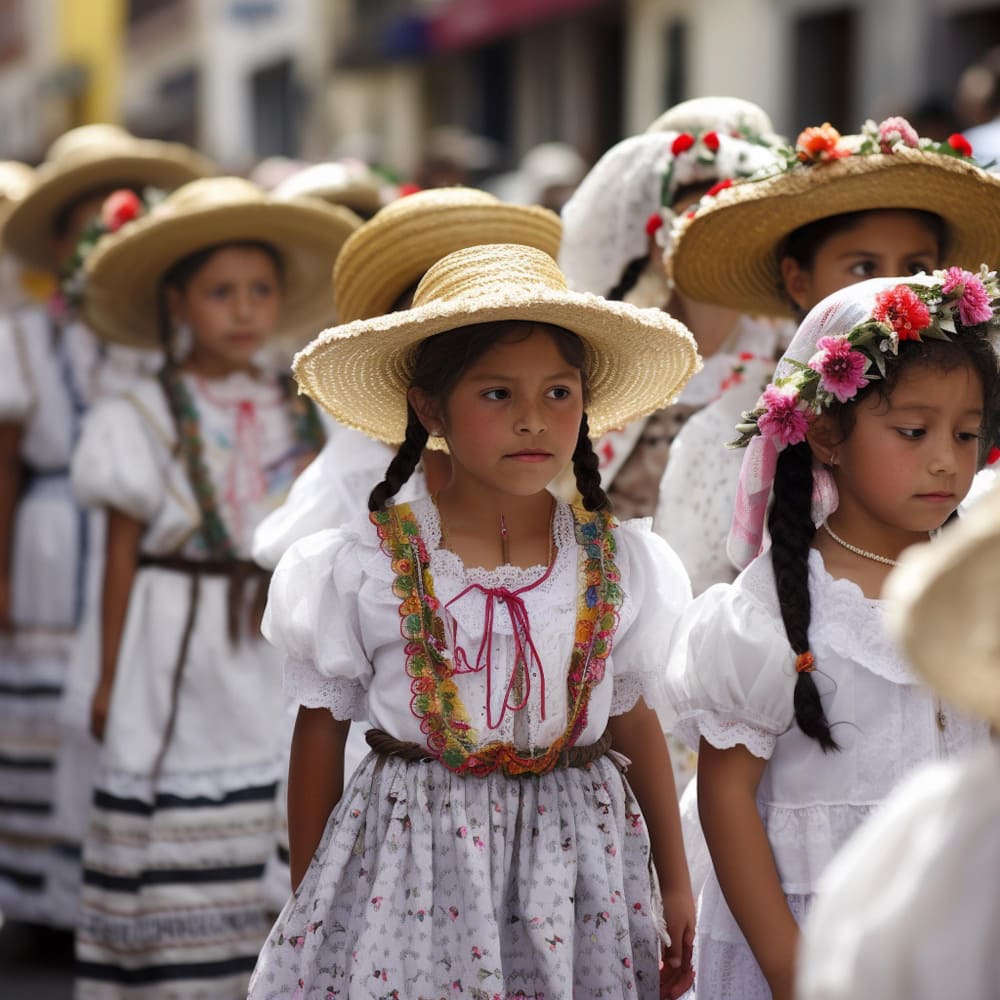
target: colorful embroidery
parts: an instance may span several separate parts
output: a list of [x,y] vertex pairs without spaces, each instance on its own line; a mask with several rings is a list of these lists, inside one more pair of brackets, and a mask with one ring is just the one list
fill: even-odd
[[551,745],[537,755],[523,752],[511,744],[498,741],[478,746],[478,737],[453,679],[455,667],[446,654],[445,628],[434,589],[428,553],[420,536],[418,522],[409,505],[403,503],[370,515],[395,575],[392,592],[400,599],[401,634],[405,640],[406,669],[411,679],[411,709],[420,722],[431,755],[454,773],[482,776],[499,769],[511,775],[526,773],[544,774],[556,767],[562,754],[575,744],[586,725],[590,692],[603,678],[623,599],[615,557],[614,520],[603,514],[573,507],[578,550],[579,596],[575,640],[567,680],[569,714],[566,729]]

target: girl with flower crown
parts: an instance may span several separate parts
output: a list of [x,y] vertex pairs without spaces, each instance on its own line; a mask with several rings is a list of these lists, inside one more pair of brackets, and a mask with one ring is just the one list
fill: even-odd
[[[692,212],[675,220],[670,270],[679,290],[695,299],[773,316],[803,316],[829,293],[871,277],[929,273],[946,262],[975,270],[995,253],[995,232],[1000,223],[1000,179],[977,167],[961,135],[939,144],[920,137],[902,117],[891,117],[880,123],[867,122],[858,135],[842,135],[829,124],[804,130],[795,143],[778,151],[773,167],[702,200]],[[723,449],[740,412],[753,406],[765,381],[749,366],[732,374],[734,385],[716,404],[693,416],[662,480],[656,527],[688,565],[696,594],[711,582],[731,581],[737,573],[725,550],[740,465],[738,456]]]
[[845,840],[906,774],[922,762],[965,749],[986,738],[986,726],[953,709],[920,684],[883,627],[882,584],[903,548],[925,541],[950,517],[966,494],[1000,420],[1000,367],[987,337],[996,330],[1000,298],[995,273],[974,274],[956,267],[927,276],[871,280],[837,292],[810,311],[778,366],[774,380],[739,426],[745,454],[731,539],[733,557],[747,567],[733,585],[712,587],[692,605],[671,654],[667,685],[678,716],[677,732],[699,749],[698,796],[702,825],[715,868],[701,894],[696,955],[700,994],[717,1000],[791,997],[798,924],[809,908],[818,877]]
[[[339,420],[400,447],[360,521],[297,542],[280,561],[271,588],[264,630],[285,657],[285,686],[299,703],[289,774],[291,866],[295,889],[260,956],[249,995],[254,998],[501,996],[675,997],[689,988],[693,908],[668,757],[657,716],[663,652],[689,594],[688,582],[670,550],[638,522],[617,523],[609,514],[589,436],[669,402],[699,365],[692,335],[667,314],[570,292],[552,258],[538,248],[487,244],[452,253],[426,271],[409,310],[347,324],[323,333],[295,362],[299,384]],[[427,442],[449,448],[453,475],[440,493],[408,504],[391,501],[412,473]],[[369,718],[371,753],[345,786],[341,762],[349,719]],[[570,462],[583,500],[576,507],[558,500],[545,486]],[[641,348],[647,363],[639,374],[631,361]]]
[[284,709],[275,657],[258,635],[267,578],[248,561],[252,534],[261,517],[283,499],[293,478],[315,454],[324,440],[318,414],[293,386],[260,366],[261,350],[278,330],[291,339],[320,324],[330,311],[329,274],[340,245],[359,222],[353,214],[317,201],[275,201],[241,178],[211,178],[185,184],[150,211],[101,241],[88,260],[82,312],[95,331],[110,341],[164,347],[168,361],[155,378],[139,380],[127,393],[101,401],[88,415],[72,462],[73,485],[84,504],[107,511],[107,553],[100,618],[100,670],[91,699],[91,730],[103,746],[83,854],[84,880],[77,944],[77,997],[241,997],[269,921],[262,876],[276,834],[278,781],[286,756],[290,722]]

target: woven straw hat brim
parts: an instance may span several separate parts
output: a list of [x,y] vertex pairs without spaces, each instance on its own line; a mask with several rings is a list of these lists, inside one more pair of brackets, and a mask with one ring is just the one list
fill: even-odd
[[216,173],[216,168],[211,161],[183,145],[146,140],[133,140],[135,152],[107,151],[102,155],[99,147],[80,151],[82,155],[41,165],[36,171],[34,184],[17,205],[7,221],[3,233],[5,247],[24,261],[42,270],[52,270],[51,245],[54,224],[60,211],[77,197],[103,187],[151,187],[170,191],[192,180]]
[[330,295],[329,273],[344,242],[361,221],[347,209],[304,197],[286,202],[229,203],[172,216],[158,217],[155,212],[124,227],[119,233],[102,238],[87,262],[87,280],[81,314],[97,335],[105,339],[138,347],[160,347],[158,299],[161,280],[174,264],[193,253],[215,245],[245,241],[264,242],[274,247],[282,257],[284,269],[284,295],[278,331],[283,340],[301,343],[332,321],[335,306]]
[[334,270],[334,295],[341,321],[346,322],[378,316],[388,312],[404,292],[414,285],[433,264],[456,250],[484,244],[515,244],[535,247],[556,258],[561,240],[561,222],[556,214],[541,207],[504,204],[477,192],[483,203],[462,203],[454,200],[454,192],[445,188],[437,198],[434,191],[406,197],[381,210],[348,240]]
[[393,446],[404,440],[406,422],[406,398],[414,350],[421,340],[462,326],[504,320],[532,321],[560,326],[580,336],[586,347],[590,401],[586,409],[592,438],[670,404],[701,364],[694,340],[687,328],[664,312],[606,300],[588,293],[512,289],[487,301],[436,303],[328,329],[296,356],[293,367],[301,388],[340,422]]
[[1000,485],[994,485],[990,493],[984,497],[956,524],[930,545],[916,547],[905,553],[887,584],[891,622],[915,668],[948,702],[1000,727],[1000,532]]
[[947,262],[976,271],[983,262],[996,259],[1000,236],[1000,179],[963,160],[912,149],[903,149],[891,154],[858,155],[762,180],[741,182],[722,192],[683,229],[674,251],[671,274],[679,290],[695,299],[753,313],[790,316],[792,305],[782,291],[779,253],[786,236],[808,223],[848,212],[885,209],[913,209],[937,213],[948,226]]

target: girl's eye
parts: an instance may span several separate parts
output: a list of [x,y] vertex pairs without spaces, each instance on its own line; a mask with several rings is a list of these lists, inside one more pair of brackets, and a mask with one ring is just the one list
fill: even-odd
[[510,395],[509,390],[500,388],[488,390],[483,393],[484,398],[490,399],[496,401],[501,401],[507,399]]
[[962,443],[978,442],[980,439],[980,432],[960,432],[956,435]]
[[216,299],[225,298],[229,293],[229,286],[215,286],[209,290],[209,296]]
[[270,298],[274,293],[274,288],[269,284],[262,282],[253,285],[253,290],[256,295],[262,298]]
[[897,432],[905,438],[909,440],[917,440],[922,437],[923,437],[926,432],[923,428],[896,428]]
[[935,268],[935,262],[931,261],[918,260],[911,261],[908,265],[908,272],[913,275],[923,272],[930,274]]
[[547,394],[552,398],[558,400],[564,400],[570,398],[571,394],[571,390],[569,388],[562,386],[551,387]]
[[875,275],[876,269],[876,265],[874,261],[870,260],[863,260],[853,263],[849,269],[849,273],[855,276],[867,278]]

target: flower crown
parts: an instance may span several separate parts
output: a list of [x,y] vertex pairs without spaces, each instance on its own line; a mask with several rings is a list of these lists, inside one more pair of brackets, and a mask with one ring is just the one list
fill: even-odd
[[141,196],[130,189],[124,188],[112,192],[105,200],[98,215],[88,223],[78,239],[71,256],[60,272],[60,293],[64,303],[75,308],[83,301],[86,285],[85,263],[88,257],[103,236],[117,232],[123,225],[146,214],[166,197],[166,192],[153,188],[145,188]]
[[778,449],[804,441],[812,419],[836,402],[849,403],[868,383],[886,377],[887,364],[898,355],[900,341],[932,339],[951,341],[953,335],[987,337],[993,328],[1000,327],[1000,287],[996,273],[983,265],[978,275],[957,267],[934,271],[932,284],[900,283],[878,292],[870,316],[843,335],[819,338],[814,355],[805,363],[785,356],[783,364],[791,369],[766,387],[754,410],[744,412],[736,428],[740,436],[729,447],[745,447],[757,435],[770,438]]

